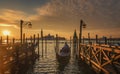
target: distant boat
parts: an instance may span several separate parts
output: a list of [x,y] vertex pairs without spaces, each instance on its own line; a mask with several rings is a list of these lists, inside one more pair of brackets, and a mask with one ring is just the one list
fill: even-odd
[[61,50],[56,53],[56,54],[58,61],[59,62],[63,64],[65,64],[69,62],[71,52],[70,48],[66,42],[65,44]]

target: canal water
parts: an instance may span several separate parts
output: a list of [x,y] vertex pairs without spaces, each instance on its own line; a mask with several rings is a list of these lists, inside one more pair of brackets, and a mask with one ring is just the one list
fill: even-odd
[[[40,55],[39,60],[38,58],[32,68],[31,67],[27,73],[28,74],[91,74],[89,73],[93,74],[91,70],[81,62],[80,64],[80,61],[78,65],[78,62],[72,52],[71,53],[71,58],[68,64],[67,65],[63,65],[59,64],[58,60],[57,62],[54,46],[55,47],[54,41],[49,41],[47,44],[47,50],[46,52],[44,47],[43,51],[44,50],[43,56],[42,57],[41,43],[40,46]],[[63,41],[59,43],[59,48],[62,48],[64,44],[64,41]],[[71,46],[71,51],[73,51],[72,48]],[[69,43],[68,43],[69,45],[71,44]],[[45,47],[45,44],[44,45]]]

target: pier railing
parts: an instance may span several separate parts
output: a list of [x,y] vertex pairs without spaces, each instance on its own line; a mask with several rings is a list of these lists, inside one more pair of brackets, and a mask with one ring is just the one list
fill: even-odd
[[[21,64],[24,68],[25,67],[27,62],[27,64],[36,60],[34,59],[38,56],[35,52],[35,51],[37,44],[35,43],[25,43],[21,45],[20,43],[16,43],[14,44],[1,44],[0,47],[0,74],[6,74],[6,72],[9,72],[9,74],[17,74],[14,72],[17,72],[17,70],[21,70],[20,69]],[[25,66],[23,66],[24,63]]]
[[81,44],[80,47],[80,55],[79,55],[82,59],[83,60],[91,66],[97,71],[107,74],[112,73],[116,73],[116,74],[120,73],[120,48],[119,47],[115,48],[117,47],[109,47],[106,45],[91,45],[93,44],[89,45]]

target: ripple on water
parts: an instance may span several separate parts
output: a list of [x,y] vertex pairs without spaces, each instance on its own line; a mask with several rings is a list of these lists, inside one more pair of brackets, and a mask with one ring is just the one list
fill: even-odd
[[34,67],[33,66],[33,71],[27,73],[30,74],[80,74],[80,70],[79,72],[77,61],[74,60],[76,59],[71,59],[69,63],[64,67],[61,67],[62,68],[64,69],[61,71],[60,68],[59,69],[60,66],[55,57],[53,58],[46,57],[48,58],[44,57],[40,57],[40,59],[36,61]]
[[53,47],[53,49],[51,48],[52,49],[48,50],[46,55],[42,57],[40,56],[39,60],[36,60],[35,64],[32,69],[29,70],[27,74],[84,74],[84,72],[80,70],[79,69],[78,62],[74,57],[73,59],[73,55],[71,58],[69,62],[66,66],[60,66],[56,59],[56,55],[54,49]]

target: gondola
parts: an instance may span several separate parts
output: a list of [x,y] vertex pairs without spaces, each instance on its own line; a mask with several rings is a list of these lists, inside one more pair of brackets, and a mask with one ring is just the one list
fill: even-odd
[[62,64],[67,64],[69,62],[70,58],[71,52],[70,48],[66,42],[65,44],[61,50],[57,52],[56,51],[56,56],[59,63]]

